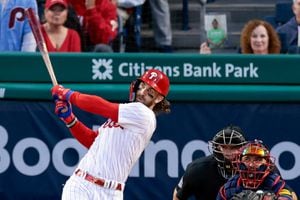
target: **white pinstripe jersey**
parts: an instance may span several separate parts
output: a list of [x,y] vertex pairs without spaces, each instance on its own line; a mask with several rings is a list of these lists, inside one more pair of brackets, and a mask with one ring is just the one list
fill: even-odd
[[104,179],[117,181],[123,183],[126,181],[133,166],[138,159],[150,140],[156,127],[156,118],[154,112],[142,103],[134,102],[135,103],[121,104],[119,106],[118,124],[109,119],[99,128],[99,134],[87,153],[79,163],[78,168],[82,169],[95,176]]

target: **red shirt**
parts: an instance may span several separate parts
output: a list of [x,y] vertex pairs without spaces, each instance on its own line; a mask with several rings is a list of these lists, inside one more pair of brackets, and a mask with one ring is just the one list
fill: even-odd
[[41,26],[41,30],[48,50],[48,52],[81,52],[81,41],[79,35],[76,31],[72,29],[68,29],[68,31],[65,39],[60,48],[58,49],[55,47],[54,47],[43,26]]
[[94,45],[100,43],[104,44],[108,44],[116,37],[117,33],[117,26],[116,28],[117,20],[117,9],[116,5],[109,0],[96,0],[96,6],[92,9],[86,10],[85,5],[85,0],[69,0],[69,4],[73,6],[78,16],[83,18],[83,24],[84,30],[88,35],[90,40]]

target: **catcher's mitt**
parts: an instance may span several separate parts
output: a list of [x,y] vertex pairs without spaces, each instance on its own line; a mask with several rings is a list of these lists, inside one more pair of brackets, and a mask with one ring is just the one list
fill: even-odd
[[276,195],[272,192],[266,191],[262,191],[260,190],[256,192],[254,191],[249,190],[245,190],[239,193],[234,195],[231,199],[232,200],[275,200],[277,199]]

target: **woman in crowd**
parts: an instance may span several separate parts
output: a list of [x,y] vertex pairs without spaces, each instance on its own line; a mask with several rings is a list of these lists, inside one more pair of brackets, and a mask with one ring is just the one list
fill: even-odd
[[281,47],[280,40],[274,28],[268,23],[262,20],[250,20],[244,27],[241,33],[240,46],[241,44],[241,53],[246,54],[279,54],[280,52]]
[[75,30],[67,28],[64,25],[67,19],[68,11],[68,5],[66,0],[47,0],[45,4],[44,16],[46,22],[42,26],[42,33],[45,39],[46,45],[49,52],[81,52],[81,42],[79,34]]

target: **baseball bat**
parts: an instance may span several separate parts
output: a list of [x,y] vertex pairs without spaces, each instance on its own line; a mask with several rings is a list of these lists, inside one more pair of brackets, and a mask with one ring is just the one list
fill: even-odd
[[44,62],[46,66],[51,79],[52,83],[54,86],[58,84],[57,81],[53,68],[46,45],[45,41],[40,28],[40,24],[39,21],[36,16],[33,9],[31,8],[29,8],[25,10],[25,14],[27,17],[35,39],[39,50],[40,51]]

